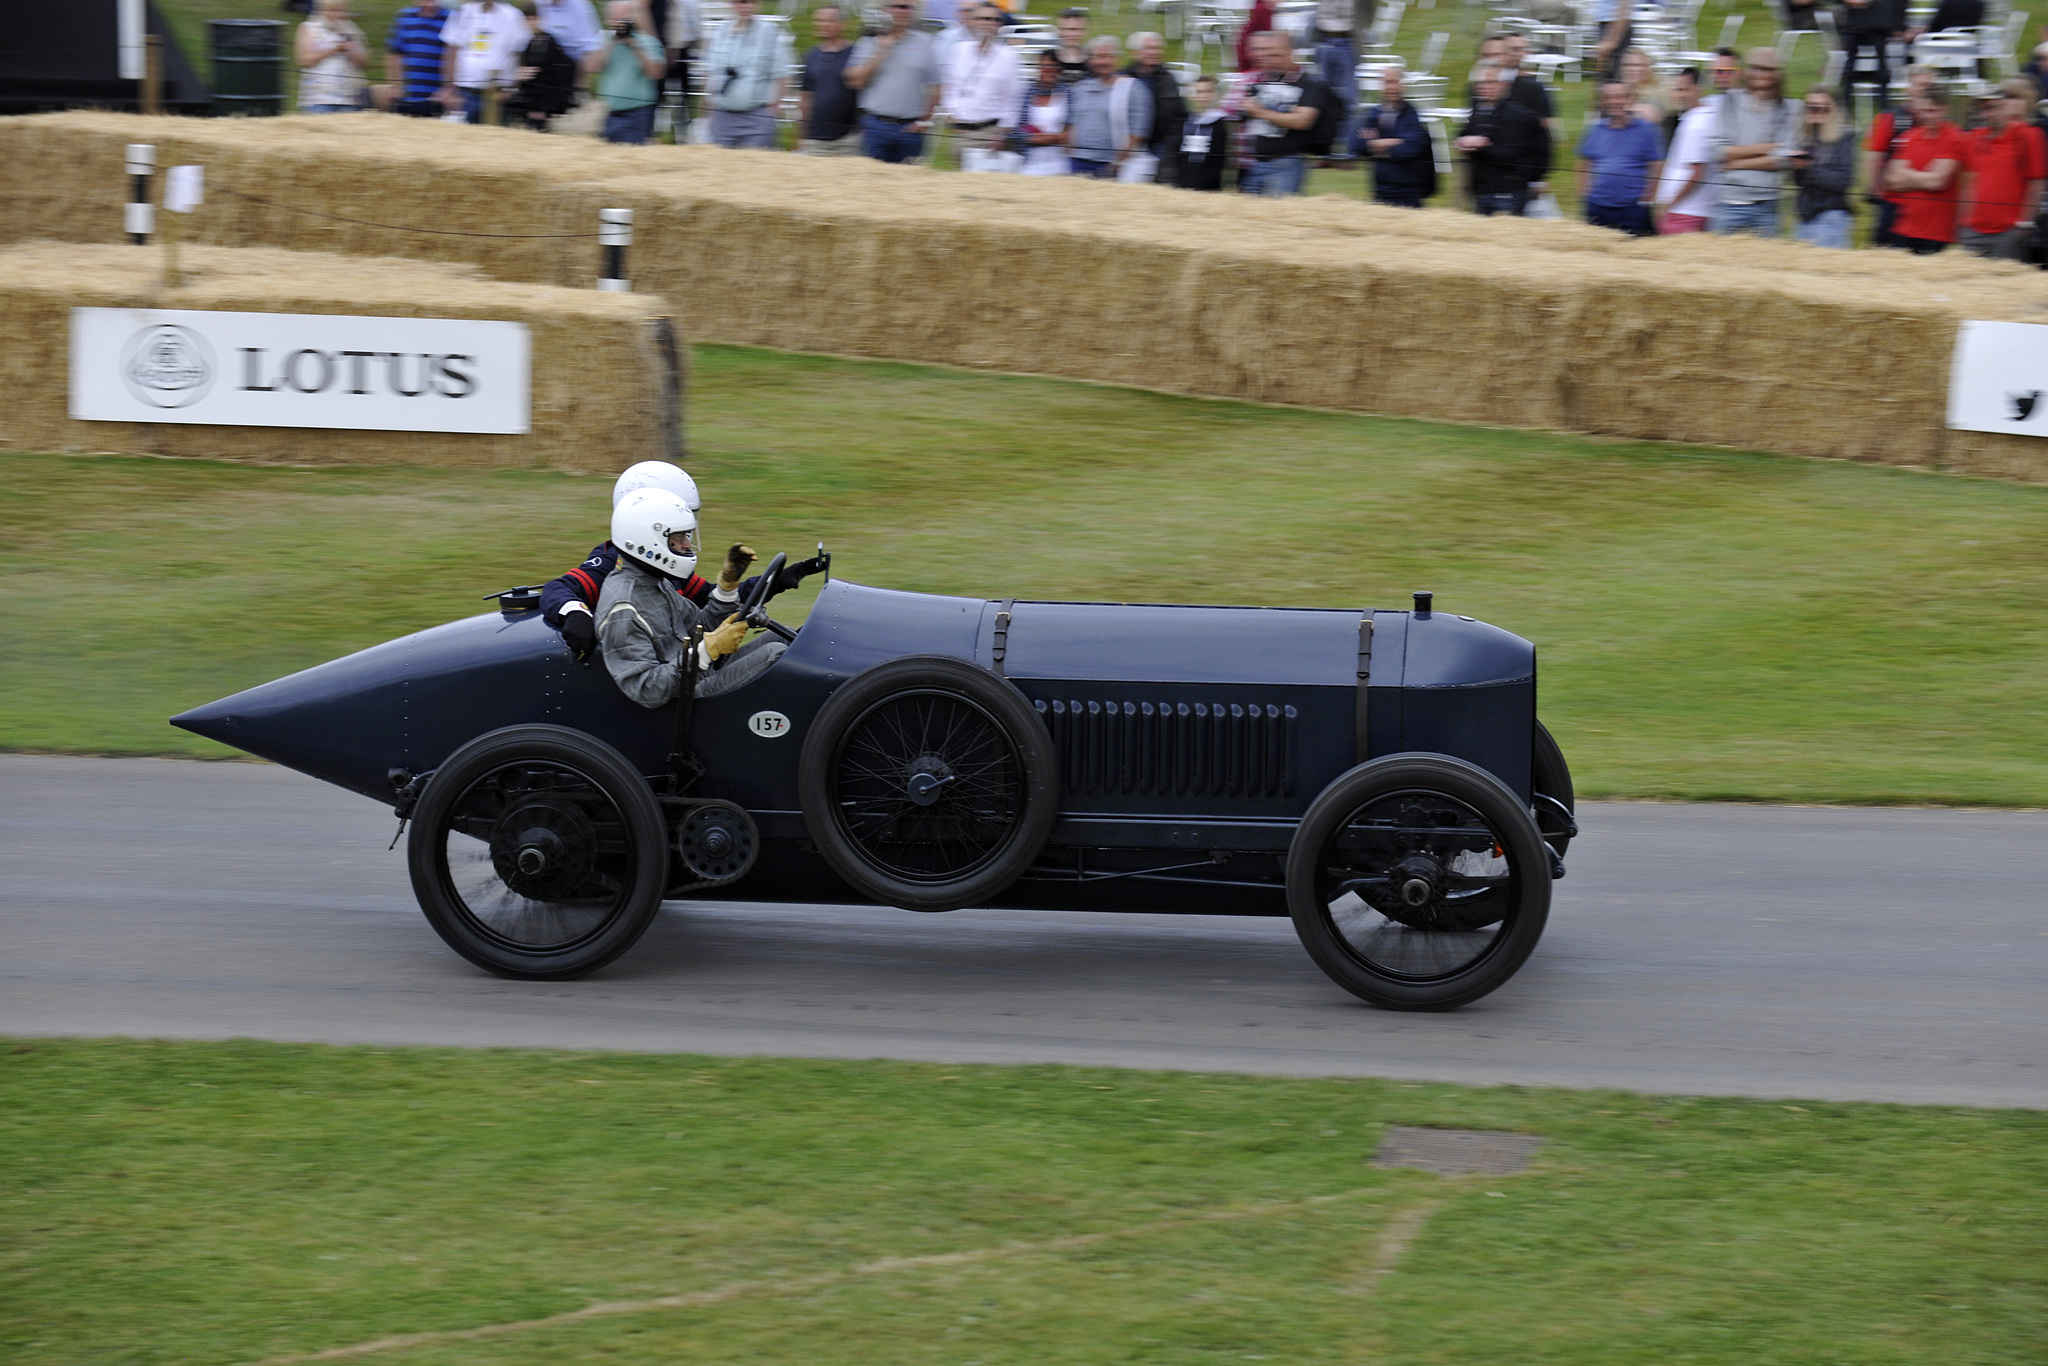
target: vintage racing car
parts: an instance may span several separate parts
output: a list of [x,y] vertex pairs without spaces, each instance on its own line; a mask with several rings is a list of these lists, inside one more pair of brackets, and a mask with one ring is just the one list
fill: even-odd
[[1539,940],[1574,825],[1572,784],[1561,752],[1539,721],[1533,644],[1415,595],[1412,610],[1345,610],[989,600],[902,592],[830,580],[798,631],[768,617],[765,586],[741,605],[751,621],[791,642],[772,669],[738,690],[648,711],[626,699],[603,668],[580,665],[541,617],[532,588],[498,594],[499,610],[396,639],[179,715],[173,724],[392,805],[409,826],[409,872],[423,912],[449,945],[478,966],[508,977],[547,979],[583,975],[627,951],[671,897],[874,904],[929,911],[988,906],[1290,916],[1312,958],[1341,986],[1382,1008],[1444,1010],[1479,998],[1511,977]]

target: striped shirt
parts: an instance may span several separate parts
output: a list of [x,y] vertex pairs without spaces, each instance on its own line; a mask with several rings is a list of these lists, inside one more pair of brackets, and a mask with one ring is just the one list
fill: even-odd
[[429,13],[421,6],[409,6],[400,10],[392,21],[387,50],[402,57],[406,102],[430,100],[442,84],[443,46],[440,34],[449,15],[447,8],[437,6]]

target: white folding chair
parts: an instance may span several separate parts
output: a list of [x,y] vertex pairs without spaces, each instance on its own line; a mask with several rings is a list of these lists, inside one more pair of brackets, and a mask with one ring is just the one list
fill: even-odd
[[1392,45],[1398,32],[1406,6],[1406,0],[1385,0],[1375,15],[1373,23],[1364,40],[1365,52],[1392,56]]
[[1454,113],[1465,113],[1469,118],[1469,111],[1438,110],[1422,116],[1431,139],[1436,171],[1440,179],[1447,178],[1452,174],[1451,141],[1448,125],[1451,121],[1449,116]]
[[1979,35],[1973,30],[1948,30],[1922,35],[1911,44],[1914,63],[1932,68],[1944,83],[1976,78],[1980,47]]
[[1418,75],[1434,75],[1449,43],[1450,33],[1440,31],[1431,33],[1424,45],[1414,69]]
[[1449,81],[1446,77],[1411,73],[1404,78],[1403,85],[1404,97],[1420,111],[1426,113],[1440,108],[1449,92]]
[[2001,75],[2009,77],[2017,74],[2021,66],[2018,56],[2018,46],[2030,14],[2024,11],[2013,11],[2007,15],[2002,26],[1990,26],[1980,29],[1982,55],[1994,65]]

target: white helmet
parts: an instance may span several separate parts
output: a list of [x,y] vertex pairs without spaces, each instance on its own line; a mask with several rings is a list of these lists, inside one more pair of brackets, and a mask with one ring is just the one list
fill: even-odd
[[611,541],[621,552],[662,573],[680,579],[693,574],[697,560],[697,518],[680,496],[663,489],[645,488],[631,492],[615,507],[611,524]]
[[666,461],[642,461],[628,468],[617,480],[612,494],[615,509],[628,494],[643,488],[664,489],[679,496],[693,512],[700,509],[701,501],[695,481],[680,467]]

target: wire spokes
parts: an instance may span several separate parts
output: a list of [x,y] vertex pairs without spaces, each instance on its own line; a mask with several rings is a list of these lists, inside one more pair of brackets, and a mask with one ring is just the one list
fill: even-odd
[[845,833],[878,868],[910,881],[948,881],[970,874],[997,856],[1020,815],[1023,800],[1022,761],[998,720],[973,700],[941,689],[921,689],[895,694],[873,705],[849,726],[834,767],[835,815]]

